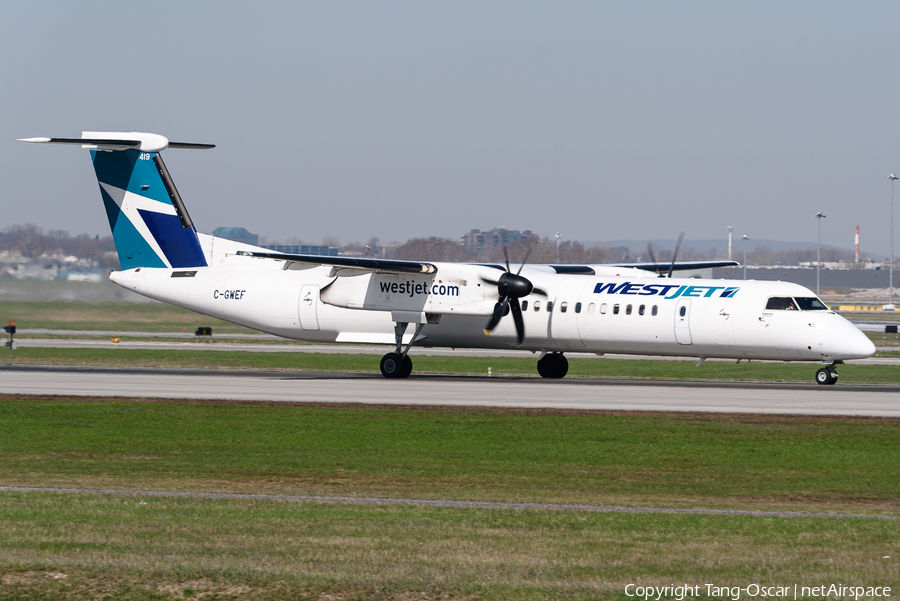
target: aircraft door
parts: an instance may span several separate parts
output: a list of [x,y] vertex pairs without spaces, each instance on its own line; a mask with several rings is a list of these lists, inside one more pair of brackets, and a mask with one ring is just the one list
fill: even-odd
[[675,336],[678,344],[687,345],[693,344],[690,330],[690,315],[691,299],[680,298],[677,303],[675,310]]
[[301,289],[298,308],[299,317],[301,328],[308,331],[319,331],[319,326],[317,316],[317,307],[319,303],[319,297],[320,287],[317,285],[304,285]]
[[570,285],[557,289],[557,293],[553,299],[554,305],[552,312],[548,316],[549,333],[554,343],[562,347],[577,348],[585,347],[579,332],[579,319],[585,304],[581,300],[586,296],[585,289],[594,287],[591,283],[589,287],[580,283],[574,286]]

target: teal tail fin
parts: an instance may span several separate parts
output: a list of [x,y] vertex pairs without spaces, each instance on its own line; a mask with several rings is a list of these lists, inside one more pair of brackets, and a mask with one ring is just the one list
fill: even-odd
[[213,145],[170,143],[166,138],[154,134],[109,132],[83,132],[82,139],[44,138],[32,138],[24,141],[80,145],[91,150],[92,160],[122,269],[141,267],[176,268],[208,266],[196,230],[159,152],[167,147],[184,148],[211,148]]

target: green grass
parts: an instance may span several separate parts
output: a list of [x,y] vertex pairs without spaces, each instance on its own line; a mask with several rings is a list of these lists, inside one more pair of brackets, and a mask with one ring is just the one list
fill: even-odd
[[623,598],[627,583],[661,586],[714,583],[721,586],[846,583],[896,587],[899,583],[897,524],[883,521],[728,516],[603,514],[599,513],[348,506],[304,503],[7,493],[0,497],[0,599],[173,599],[185,597],[259,599],[395,599],[590,600]]
[[[900,514],[900,421],[887,419],[615,414],[554,414],[251,404],[0,399],[0,484],[455,499],[717,507]],[[0,493],[0,599],[179,599],[188,597],[258,599],[623,599],[627,582],[663,586],[675,583],[728,585],[838,582],[900,587],[900,522],[869,519],[640,514],[346,505],[266,500],[225,500],[8,492]]]
[[[250,369],[368,372],[377,373],[381,355],[280,352],[263,353],[248,351],[117,349],[80,349],[20,348],[14,351],[0,352],[0,364],[26,364],[157,367],[178,368]],[[700,368],[695,367],[696,361],[664,361],[607,359],[599,358],[569,358],[569,377],[665,379],[712,380],[763,380],[812,382],[815,371],[820,367],[817,363],[706,362]],[[494,377],[511,376],[536,376],[536,357],[472,357],[416,355],[413,348],[414,374],[442,373],[486,375],[490,366]],[[838,368],[841,383],[900,383],[900,370],[891,365],[843,365]]]
[[215,333],[257,333],[252,330],[171,305],[155,301],[149,302],[94,302],[51,300],[4,300],[0,305],[2,312],[0,319],[4,324],[9,321],[15,321],[18,328],[29,329],[103,330],[161,332],[185,331],[192,332],[199,326],[211,326]]
[[656,417],[608,415],[527,415],[478,411],[383,410],[364,408],[179,403],[6,401],[0,401],[0,481],[16,484],[306,494],[381,496],[473,500],[810,509],[817,508],[896,513],[900,489],[900,428],[895,420],[824,419],[809,421],[779,417]]

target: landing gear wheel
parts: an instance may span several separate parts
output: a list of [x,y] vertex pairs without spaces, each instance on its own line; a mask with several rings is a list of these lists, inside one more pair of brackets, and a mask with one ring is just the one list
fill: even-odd
[[563,378],[566,376],[568,369],[568,361],[561,352],[558,356],[555,375],[553,376],[556,378]]
[[816,381],[819,385],[834,385],[838,379],[838,373],[831,367],[826,367],[818,370],[815,377]]
[[399,377],[403,378],[407,378],[411,374],[413,366],[411,358],[407,354],[404,358],[403,367],[403,373]]
[[384,355],[381,361],[380,368],[382,373],[385,378],[403,378],[408,377],[412,369],[412,361],[408,356],[404,357],[398,353],[389,353]]
[[548,362],[546,359],[551,355],[547,355],[537,361],[537,368],[539,375],[543,378],[547,378],[551,377],[550,375]]
[[568,366],[568,362],[562,353],[549,353],[538,361],[538,374],[545,378],[552,378],[557,379],[562,378],[567,374]]

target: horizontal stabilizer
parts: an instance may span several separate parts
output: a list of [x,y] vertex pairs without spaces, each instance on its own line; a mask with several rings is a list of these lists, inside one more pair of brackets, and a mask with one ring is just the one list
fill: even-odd
[[77,145],[87,149],[98,150],[120,150],[134,149],[144,152],[159,152],[167,148],[196,149],[210,149],[216,146],[211,144],[171,142],[163,136],[156,134],[137,132],[82,132],[82,138],[55,138],[39,137],[22,139],[18,140],[33,143],[42,143],[72,145]]

